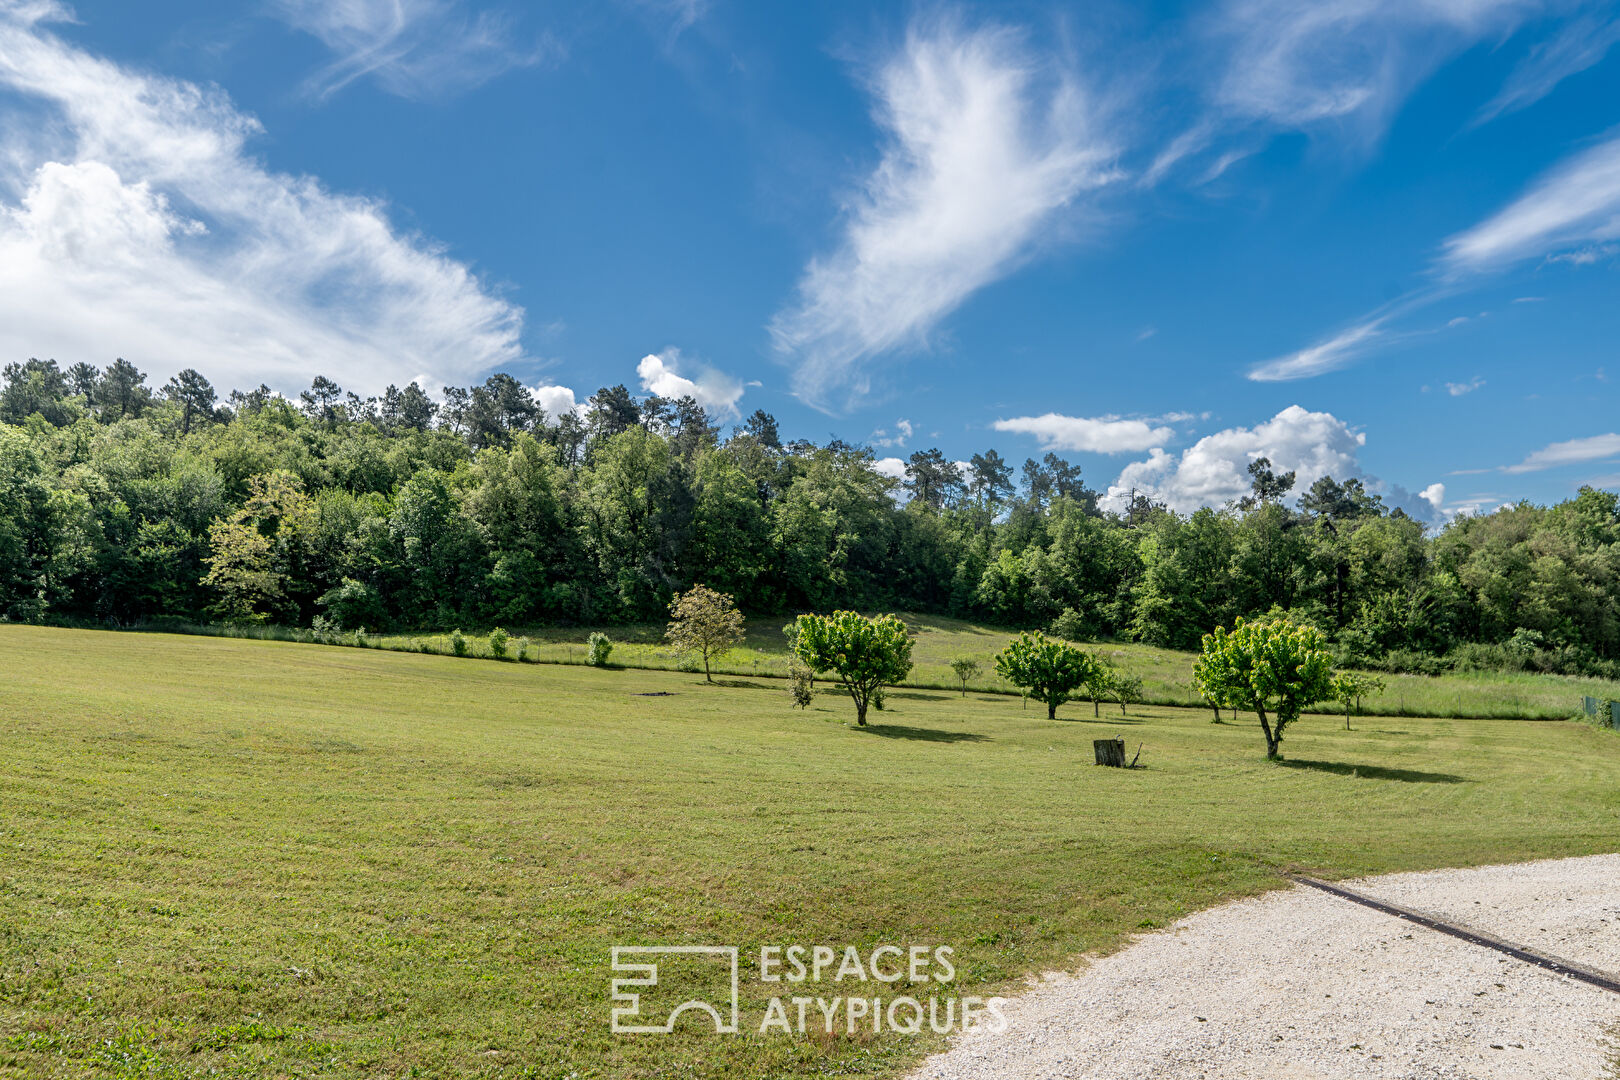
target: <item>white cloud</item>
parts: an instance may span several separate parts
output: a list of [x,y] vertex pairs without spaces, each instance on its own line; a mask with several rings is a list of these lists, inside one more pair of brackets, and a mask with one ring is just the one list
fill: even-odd
[[800,281],[796,303],[773,319],[771,329],[779,353],[795,365],[794,390],[806,402],[825,409],[871,392],[871,357],[925,342],[930,330],[974,292],[1014,269],[1054,232],[1057,214],[1080,194],[1113,180],[1112,149],[1100,128],[1099,109],[1070,78],[1031,52],[1017,32],[997,26],[969,31],[950,19],[914,22],[901,49],[874,78],[875,121],[889,137],[879,164],[852,200],[841,245],[831,255],[811,261]]
[[1288,381],[1316,376],[1344,367],[1360,354],[1366,351],[1381,335],[1382,319],[1375,319],[1349,328],[1329,339],[1299,351],[1256,366],[1247,375],[1252,381]]
[[326,98],[359,79],[370,76],[388,93],[412,99],[435,98],[475,88],[513,68],[535,64],[557,49],[548,39],[530,48],[517,47],[512,16],[496,11],[466,12],[462,0],[272,0],[271,11],[286,23],[321,40],[337,57],[309,80],[309,90],[317,97]]
[[533,392],[536,401],[545,413],[549,421],[554,423],[565,413],[583,414],[585,402],[579,401],[571,388],[558,385],[542,385],[534,388]]
[[1465,383],[1456,383],[1450,382],[1444,383],[1449,394],[1454,397],[1465,395],[1485,385],[1485,380],[1477,376]]
[[1155,447],[1147,459],[1126,465],[1106,496],[1112,506],[1122,507],[1133,489],[1151,494],[1179,512],[1189,512],[1202,506],[1220,506],[1251,491],[1248,464],[1259,457],[1269,457],[1276,472],[1296,471],[1295,493],[1305,491],[1316,479],[1328,474],[1341,481],[1363,475],[1357,458],[1366,438],[1330,413],[1308,411],[1294,404],[1253,428],[1230,428],[1205,437],[1175,456]]
[[459,381],[523,359],[522,310],[488,291],[469,269],[429,241],[396,233],[380,203],[328,192],[315,178],[273,173],[248,154],[247,144],[262,128],[215,90],[126,69],[63,43],[35,22],[54,14],[42,5],[0,5],[0,88],[16,93],[35,140],[12,143],[0,158],[0,192],[17,192],[13,203],[0,194],[0,354],[103,363],[122,355],[161,380],[180,368],[195,367],[217,383],[299,389],[319,372],[364,393],[426,374],[436,384]]
[[1620,457],[1620,434],[1609,433],[1553,443],[1528,455],[1523,462],[1503,468],[1505,472],[1516,474],[1542,470],[1564,465],[1583,463]]
[[1231,118],[1263,121],[1298,130],[1331,123],[1335,131],[1369,142],[1382,134],[1394,113],[1412,90],[1448,59],[1484,37],[1509,31],[1542,6],[1530,0],[1229,0],[1208,25],[1225,60],[1212,95],[1217,109]]
[[737,379],[707,367],[700,368],[698,378],[694,380],[680,374],[680,351],[674,348],[667,348],[662,353],[646,355],[637,364],[637,374],[645,391],[672,400],[688,395],[710,412],[735,418],[740,415],[737,405],[744,393],[744,387]]
[[1568,23],[1553,37],[1534,46],[1527,57],[1517,67],[1497,95],[1480,110],[1475,123],[1482,123],[1502,114],[1525,108],[1546,96],[1562,81],[1597,64],[1620,39],[1620,19],[1588,13]]
[[1510,263],[1578,246],[1620,239],[1620,136],[1613,136],[1556,166],[1537,180],[1523,196],[1480,224],[1447,240],[1441,266],[1455,274],[1497,269]]
[[1123,419],[1112,415],[1092,418],[1068,416],[1056,413],[996,420],[994,430],[1035,436],[1042,449],[1108,453],[1135,452],[1166,444],[1175,437],[1172,428],[1151,425],[1148,421],[1137,419]]
[[896,457],[877,458],[873,463],[874,471],[889,478],[902,481],[905,479],[905,472],[906,464],[903,459]]
[[908,420],[903,418],[897,421],[893,435],[885,429],[876,429],[873,434],[872,441],[873,445],[884,447],[904,447],[913,436],[914,432],[912,423]]

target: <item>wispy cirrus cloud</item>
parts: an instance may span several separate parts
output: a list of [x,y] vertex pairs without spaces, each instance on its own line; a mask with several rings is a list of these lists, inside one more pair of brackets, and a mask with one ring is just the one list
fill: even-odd
[[[1136,452],[1166,445],[1176,435],[1173,429],[1141,419],[1124,419],[1117,416],[1080,417],[1048,412],[1044,415],[999,419],[992,425],[997,431],[1035,436],[1042,449],[1106,453]],[[1177,419],[1187,418],[1188,414],[1177,414]]]
[[1383,335],[1383,319],[1374,319],[1350,327],[1317,344],[1255,366],[1248,374],[1249,380],[1265,382],[1288,381],[1313,377],[1346,367],[1362,354],[1374,347]]
[[1262,122],[1297,130],[1332,124],[1336,130],[1369,141],[1381,135],[1393,115],[1412,90],[1450,58],[1487,36],[1504,34],[1549,6],[1534,0],[1228,0],[1205,23],[1207,37],[1222,62],[1211,92],[1212,106],[1227,119]]
[[1032,50],[1023,34],[1003,26],[969,28],[950,17],[914,21],[901,48],[882,65],[871,82],[875,120],[886,136],[881,160],[851,199],[839,245],[832,253],[812,260],[799,282],[796,300],[770,326],[778,353],[794,366],[793,385],[801,399],[824,410],[856,400],[871,392],[873,360],[902,348],[924,344],[935,325],[978,290],[1022,264],[1050,235],[1059,217],[1080,196],[1115,180],[1114,147],[1100,106],[1059,63]]
[[1620,39],[1620,18],[1610,13],[1588,12],[1571,20],[1549,39],[1536,43],[1510,76],[1497,95],[1480,110],[1475,119],[1476,124],[1484,123],[1500,115],[1526,108],[1550,94],[1561,82],[1596,65]]
[[469,11],[463,0],[272,0],[271,12],[288,24],[317,38],[336,55],[331,63],[308,79],[308,88],[315,97],[328,98],[357,80],[369,77],[389,93],[412,99],[434,99],[473,89],[516,67],[529,66],[560,55],[560,46],[546,35],[523,44],[519,38],[517,17],[509,10]]
[[1481,223],[1447,240],[1441,258],[1442,270],[1455,275],[1496,270],[1514,262],[1620,238],[1620,134],[1614,134],[1556,166],[1535,181],[1521,197]]
[[1528,455],[1522,462],[1503,468],[1506,473],[1518,474],[1543,470],[1560,466],[1620,458],[1620,433],[1608,433],[1553,443]]
[[437,244],[396,230],[381,202],[331,192],[317,178],[272,172],[249,149],[263,128],[218,91],[130,69],[67,44],[44,25],[66,13],[54,4],[0,2],[0,87],[12,96],[7,122],[26,115],[36,138],[12,144],[0,160],[0,354],[105,362],[122,355],[159,376],[192,366],[215,380],[296,390],[319,372],[364,392],[424,377],[429,386],[460,380],[524,359],[521,309],[503,299]]

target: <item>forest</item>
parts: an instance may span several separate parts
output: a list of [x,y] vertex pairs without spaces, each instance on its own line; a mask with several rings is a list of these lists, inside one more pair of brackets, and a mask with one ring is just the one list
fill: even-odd
[[623,385],[600,389],[579,412],[547,417],[526,387],[506,373],[434,399],[415,383],[364,399],[321,377],[294,400],[262,387],[221,396],[192,369],[155,388],[124,359],[105,368],[32,360],[6,365],[0,397],[0,616],[9,621],[134,626],[204,621],[379,629],[608,624],[661,619],[673,594],[698,582],[731,594],[751,614],[883,609],[961,615],[1012,628],[1044,628],[1067,639],[1132,639],[1184,650],[1233,618],[1283,611],[1325,631],[1343,663],[1394,670],[1523,669],[1620,677],[1620,495],[1587,487],[1557,506],[1513,505],[1428,530],[1353,479],[1301,483],[1263,458],[1251,464],[1252,494],[1230,505],[1179,515],[1141,492],[1110,510],[1072,464],[1053,454],[1015,466],[990,449],[960,468],[935,449],[911,454],[902,480],[880,474],[868,446],[781,440],[774,419],[760,410],[727,432],[693,399],[636,398]]

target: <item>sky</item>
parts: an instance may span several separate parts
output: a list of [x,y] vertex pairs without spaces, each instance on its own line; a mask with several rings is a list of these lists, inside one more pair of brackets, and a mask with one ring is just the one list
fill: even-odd
[[223,392],[265,384],[290,395],[321,374],[365,396],[414,379],[433,392],[507,371],[526,382],[553,415],[618,382],[639,394],[694,395],[726,425],[765,408],[789,437],[869,443],[891,474],[910,452],[937,446],[955,461],[992,447],[1015,463],[1056,450],[1117,499],[1134,488],[1184,511],[1241,495],[1256,456],[1300,476],[1359,477],[1410,514],[1435,523],[1522,499],[1557,502],[1584,485],[1620,486],[1620,0],[1215,0],[1209,3],[765,4],[728,0],[616,0],[574,5],[458,0],[0,1],[0,360],[132,361],[156,382],[195,367]]

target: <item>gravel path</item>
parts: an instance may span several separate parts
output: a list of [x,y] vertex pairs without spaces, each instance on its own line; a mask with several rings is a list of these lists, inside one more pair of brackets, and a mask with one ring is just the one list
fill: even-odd
[[[1010,1023],[1003,1033],[975,1032],[956,1038],[950,1050],[927,1059],[912,1080],[1022,1080],[1026,1078],[1256,1080],[1351,1080],[1356,1077],[1437,1080],[1592,1080],[1612,1076],[1613,1035],[1620,1027],[1620,997],[1303,886],[1202,912],[1071,974],[1051,975],[1001,1008]],[[1344,883],[1347,887],[1609,972],[1620,972],[1620,854],[1516,865],[1395,875]]]

